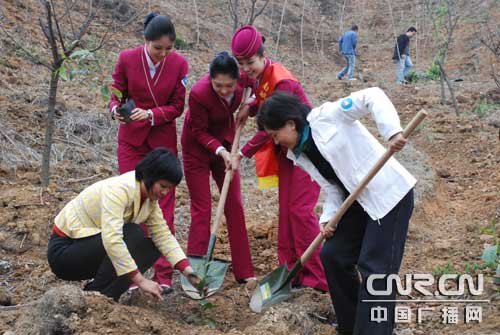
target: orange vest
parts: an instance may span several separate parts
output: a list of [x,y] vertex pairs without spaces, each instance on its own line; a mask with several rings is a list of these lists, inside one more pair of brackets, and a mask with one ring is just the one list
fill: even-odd
[[[256,163],[256,172],[258,179],[258,185],[259,189],[266,189],[278,186],[279,181],[278,176],[279,168],[278,163],[278,159],[274,143],[272,139],[268,141],[254,155]],[[262,104],[266,98],[270,96],[274,91],[277,84],[283,80],[292,80],[298,82],[298,80],[282,65],[278,63],[272,63],[266,68],[260,81],[259,86],[256,91],[256,98],[258,106]]]

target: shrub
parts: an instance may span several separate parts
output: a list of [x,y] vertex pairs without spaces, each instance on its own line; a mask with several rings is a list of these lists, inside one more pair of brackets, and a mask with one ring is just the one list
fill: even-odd
[[483,117],[487,115],[491,110],[495,110],[496,109],[500,110],[500,103],[491,103],[485,102],[484,100],[479,102],[476,106],[473,111],[476,114],[480,117]]
[[427,79],[431,80],[435,80],[439,79],[440,75],[440,70],[438,65],[437,62],[433,62],[433,64],[426,70],[425,75]]
[[175,41],[174,44],[175,49],[179,50],[188,49],[189,44],[188,43],[186,40],[181,37],[177,36]]

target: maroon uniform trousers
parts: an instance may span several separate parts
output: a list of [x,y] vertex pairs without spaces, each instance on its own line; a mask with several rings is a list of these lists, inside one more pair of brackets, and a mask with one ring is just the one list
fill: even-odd
[[[320,188],[318,184],[312,180],[308,173],[296,166],[287,158],[285,153],[280,152],[279,157],[279,215],[278,238],[278,256],[279,264],[287,263],[290,269],[300,257],[320,232],[318,220],[314,212],[314,208],[320,193]],[[326,281],[324,271],[319,256],[320,248],[318,248],[304,265],[292,283],[294,285],[302,285],[315,288],[324,291],[328,291],[328,287]]]
[[[190,255],[206,255],[210,235],[211,209],[210,174],[214,179],[221,192],[225,174],[225,166],[223,158],[216,154],[217,148],[224,147],[230,151],[235,132],[235,127],[233,114],[241,102],[245,83],[239,82],[230,103],[219,97],[212,88],[210,77],[206,75],[192,87],[189,98],[189,108],[187,112],[181,138],[184,173],[190,196],[191,223],[189,232],[187,250]],[[240,184],[240,174],[235,172],[229,188],[224,210],[226,220],[232,260],[232,270],[237,280],[243,280],[254,276],[249,244],[245,223]]]
[[[225,165],[222,158],[209,153],[202,158],[189,155],[188,150],[183,150],[183,164],[186,181],[190,195],[191,222],[188,239],[187,252],[191,255],[206,255],[210,233],[211,207],[210,174],[214,177],[220,193],[225,175]],[[240,176],[237,170],[230,184],[224,209],[230,246],[233,272],[236,279],[241,280],[254,276],[245,222],[240,185]]]

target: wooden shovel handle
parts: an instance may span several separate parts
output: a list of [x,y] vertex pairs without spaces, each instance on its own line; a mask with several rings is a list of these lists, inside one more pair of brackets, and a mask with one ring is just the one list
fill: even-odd
[[[335,215],[327,224],[325,228],[335,227],[347,210],[359,196],[366,186],[382,167],[390,158],[395,153],[387,149],[384,154],[370,170],[353,192],[351,193],[343,203]],[[425,110],[421,110],[405,128],[402,134],[405,138],[408,138],[414,130],[428,114]],[[321,233],[320,233],[302,255],[299,261],[303,264],[307,261],[314,251],[323,241],[326,237]]]
[[[233,171],[229,169],[225,174],[223,185],[221,192],[219,201],[214,222],[211,227],[211,234],[216,234],[219,225],[221,221],[229,188],[232,178]],[[243,125],[239,125],[236,130],[232,145],[231,151],[231,155],[237,154],[236,153],[239,149],[239,144],[240,136],[242,131]],[[235,113],[236,115],[249,97],[251,93],[251,88],[248,87],[244,89],[241,103]]]

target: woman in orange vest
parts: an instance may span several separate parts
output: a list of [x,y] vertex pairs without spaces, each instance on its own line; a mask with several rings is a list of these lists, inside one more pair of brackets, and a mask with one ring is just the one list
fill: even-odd
[[[294,165],[286,156],[286,149],[276,148],[270,138],[265,131],[261,130],[242,148],[239,154],[232,161],[233,169],[237,169],[242,158],[255,156],[257,173],[260,188],[279,187],[278,257],[280,264],[286,263],[291,267],[302,254],[320,231],[317,217],[313,211],[320,192],[320,187],[302,170]],[[267,97],[277,90],[287,91],[295,95],[305,104],[312,107],[300,83],[284,66],[265,57],[263,44],[264,39],[254,26],[242,26],[233,36],[231,44],[232,51],[245,75],[256,82],[254,88],[256,99],[248,108],[243,108],[237,116],[237,122],[244,122],[248,116],[256,116],[259,107]],[[328,287],[320,260],[318,248],[291,285],[296,287],[306,286],[328,292]]]

